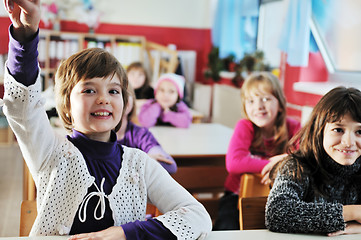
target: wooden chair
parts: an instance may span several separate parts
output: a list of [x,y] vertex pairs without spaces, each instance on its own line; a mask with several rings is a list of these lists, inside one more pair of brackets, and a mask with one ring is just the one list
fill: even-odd
[[253,197],[264,196],[268,196],[270,189],[268,185],[261,184],[261,180],[262,178],[261,174],[246,173],[241,175],[239,194],[239,198],[246,197]]
[[37,211],[36,202],[35,200],[24,200],[23,202],[22,200],[21,207],[20,222],[19,235],[20,237],[29,235],[31,229],[37,215]]
[[[178,59],[178,55],[177,51],[169,49],[168,47],[154,42],[146,41],[145,47],[153,74],[152,79],[153,77],[153,81],[156,81],[161,74],[164,73],[173,73],[175,72],[177,68],[179,63]],[[152,55],[151,51],[155,51],[159,55]],[[167,58],[163,58],[162,55],[167,55]]]
[[222,193],[224,193],[224,182],[227,176],[227,172],[224,166],[183,166],[178,168],[177,172],[173,176],[173,178],[193,195],[198,201],[202,203],[210,215],[213,220],[215,220],[218,213],[218,209],[219,199]]
[[36,198],[36,186],[34,181],[27,166],[25,160],[23,163],[23,200],[35,200]]
[[267,199],[267,198],[268,197],[265,196],[261,197],[250,197],[240,198],[239,200],[240,222],[240,230],[263,229],[265,229],[265,207]]

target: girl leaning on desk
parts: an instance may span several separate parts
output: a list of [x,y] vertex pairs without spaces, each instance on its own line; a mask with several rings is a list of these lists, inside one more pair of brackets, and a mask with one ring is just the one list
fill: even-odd
[[355,233],[361,233],[361,118],[361,92],[353,88],[338,87],[325,94],[314,108],[310,118],[306,124],[290,143],[299,145],[299,149],[289,148],[290,155],[284,160],[278,163],[271,172],[271,177],[274,181],[266,206],[266,227],[273,231],[295,233],[322,233],[331,236]]
[[[126,73],[113,55],[102,49],[87,49],[73,55],[59,66],[55,78],[55,88],[57,103],[57,109],[65,127],[71,134],[66,137],[59,136],[54,132],[47,118],[41,97],[41,81],[37,60],[37,50],[40,15],[40,0],[4,0],[5,6],[11,20],[9,51],[4,84],[5,90],[3,102],[5,113],[9,123],[17,138],[22,153],[37,186],[37,216],[29,235],[74,235],[70,239],[192,239],[203,238],[211,231],[211,219],[205,208],[171,177],[162,166],[144,152],[118,144],[115,131],[120,128],[123,109],[128,100]],[[147,201],[152,203],[165,214],[145,221]]]
[[238,191],[239,193],[241,175],[245,173],[261,173],[263,176],[262,183],[269,184],[268,174],[273,165],[285,156],[286,145],[289,140],[300,128],[300,122],[286,117],[286,101],[278,78],[269,72],[255,72],[248,77],[244,83],[241,90],[241,98],[243,110],[245,118],[240,120],[236,126],[229,144],[226,157],[226,166],[229,173],[225,182],[225,195],[221,198],[218,217],[213,228],[215,230],[239,230]]

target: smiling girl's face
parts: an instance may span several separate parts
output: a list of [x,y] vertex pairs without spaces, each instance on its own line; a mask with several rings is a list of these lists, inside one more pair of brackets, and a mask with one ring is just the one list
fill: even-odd
[[161,105],[163,109],[168,109],[175,105],[177,103],[178,99],[178,93],[176,85],[170,81],[162,81],[159,85],[157,90],[156,93],[155,98],[160,105]]
[[354,120],[352,118],[348,113],[339,121],[331,123],[326,123],[324,131],[323,146],[326,152],[333,160],[342,165],[352,165],[361,154],[361,123]]
[[278,100],[273,94],[258,88],[256,88],[249,92],[246,96],[245,103],[245,107],[246,113],[250,121],[252,121],[257,127],[262,128],[265,136],[272,136],[276,118],[280,110]]
[[99,141],[108,141],[110,136],[110,131],[116,127],[119,123],[122,116],[123,108],[123,101],[122,90],[119,77],[116,75],[102,78],[93,78],[78,82],[71,91],[70,98],[70,110],[74,129],[84,134],[91,139]]

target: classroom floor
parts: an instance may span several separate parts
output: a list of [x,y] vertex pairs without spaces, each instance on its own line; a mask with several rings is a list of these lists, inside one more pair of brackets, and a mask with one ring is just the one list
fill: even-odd
[[23,162],[21,153],[19,148],[17,144],[14,144],[10,146],[0,146],[0,215],[1,213],[0,222],[0,237],[12,237],[19,236],[20,208],[22,199],[23,171]]

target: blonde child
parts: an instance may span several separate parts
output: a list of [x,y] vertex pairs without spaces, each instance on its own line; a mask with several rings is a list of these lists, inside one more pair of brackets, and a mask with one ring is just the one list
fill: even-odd
[[138,126],[132,122],[132,118],[134,117],[135,113],[135,95],[133,89],[128,85],[128,90],[129,94],[128,101],[122,120],[122,125],[118,131],[117,134],[118,143],[126,146],[140,149],[156,160],[171,174],[175,173],[177,169],[176,163],[172,157],[167,153],[163,149],[153,135],[147,128]]
[[[5,91],[3,102],[5,113],[10,125],[16,136],[23,155],[37,186],[37,215],[30,235],[62,235],[75,234],[72,239],[194,239],[207,235],[211,228],[211,220],[204,207],[193,198],[187,191],[174,181],[166,171],[156,161],[140,150],[119,145],[114,131],[120,128],[123,111],[128,99],[126,74],[116,58],[103,49],[88,49],[75,54],[60,65],[55,78],[55,86],[58,113],[64,124],[71,134],[65,138],[54,134],[43,107],[44,103],[41,97],[41,80],[37,63],[37,49],[40,14],[40,0],[4,0],[5,7],[11,19],[9,51],[4,83]],[[153,203],[164,215],[144,221],[145,217],[147,201]]]
[[146,69],[144,68],[142,63],[138,62],[134,62],[127,67],[127,75],[129,83],[132,87],[133,88],[135,93],[136,99],[153,99],[154,97],[154,89],[151,87],[149,78],[147,74]]
[[230,141],[226,157],[226,167],[229,174],[226,179],[225,184],[225,194],[220,203],[219,216],[214,226],[214,230],[229,229],[239,229],[238,194],[241,175],[244,173],[262,173],[263,177],[262,182],[265,184],[269,183],[269,171],[273,165],[285,156],[286,145],[290,138],[299,130],[300,126],[299,122],[286,117],[286,101],[281,87],[278,78],[269,72],[255,72],[248,77],[244,83],[241,90],[241,95],[243,111],[245,118],[240,120],[235,127],[233,135]]
[[192,117],[188,107],[182,100],[183,97],[185,80],[183,76],[172,73],[168,73],[162,75],[159,79],[156,85],[155,90],[155,99],[149,100],[142,106],[139,114],[138,119],[141,125],[148,128],[157,125],[168,125],[185,128],[189,127],[192,121]]
[[292,140],[292,146],[299,144],[298,149],[290,148],[290,155],[283,161],[278,163],[272,171],[270,176],[274,180],[273,187],[269,195],[266,207],[266,226],[272,231],[283,232],[322,233],[331,236],[344,234],[361,233],[361,189],[360,185],[361,175],[361,92],[353,88],[338,87],[325,94],[314,108],[308,121],[302,129]]

